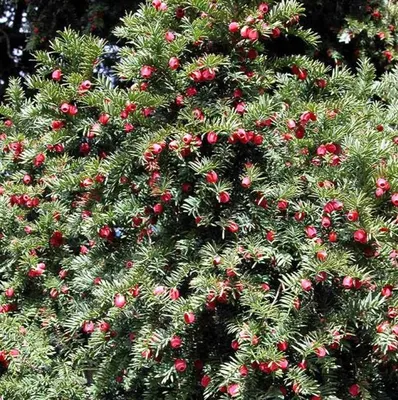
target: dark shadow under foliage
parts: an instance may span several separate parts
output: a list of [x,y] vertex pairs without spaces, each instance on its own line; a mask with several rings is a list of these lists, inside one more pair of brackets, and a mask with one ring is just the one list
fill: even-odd
[[[141,2],[136,0],[120,0],[116,1],[102,0],[0,0],[0,98],[1,100],[10,77],[33,72],[34,64],[31,60],[30,52],[39,49],[47,49],[51,40],[56,36],[57,32],[67,27],[85,33],[93,33],[115,42],[111,32],[120,19],[126,12],[135,11]],[[19,50],[18,55],[13,54],[15,50]]]

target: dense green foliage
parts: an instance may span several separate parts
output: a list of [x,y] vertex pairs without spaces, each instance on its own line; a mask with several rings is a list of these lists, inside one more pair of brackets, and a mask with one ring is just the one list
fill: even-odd
[[270,2],[219,0],[153,1],[125,18],[114,34],[125,43],[114,71],[118,78],[100,76],[96,69],[104,55],[105,41],[66,30],[51,44],[51,52],[36,53],[37,71],[25,81],[32,97],[27,97],[18,79],[8,87],[5,105],[1,106],[0,244],[0,393],[7,399],[227,399],[397,399],[398,300],[395,291],[398,273],[397,224],[398,189],[397,68],[377,79],[372,62],[362,58],[355,73],[345,67],[332,67],[295,52],[280,54],[279,44],[297,40],[313,52],[320,37],[298,24],[305,9],[294,0]]
[[115,1],[103,0],[0,0],[0,101],[3,97],[4,92],[10,78],[21,76],[34,72],[35,65],[32,61],[31,50],[48,49],[50,41],[55,37],[58,31],[67,28],[74,29],[82,33],[94,33],[115,43],[115,38],[111,34],[114,27],[125,13],[136,10],[141,2],[136,0],[121,0]]
[[[0,0],[0,74],[0,99],[2,97],[9,78],[34,72],[34,63],[31,62],[30,50],[48,49],[49,44],[58,31],[68,27],[83,33],[93,33],[107,39],[113,46],[121,44],[112,34],[113,28],[124,14],[136,9],[143,2],[136,0],[120,0],[116,2],[104,0]],[[314,55],[329,65],[344,64],[354,69],[360,56],[368,56],[379,74],[389,69],[395,64],[397,40],[395,27],[397,18],[398,6],[395,0],[334,0],[304,0],[305,16],[300,18],[304,27],[310,28],[320,35],[321,41]],[[279,42],[272,51],[289,54],[292,50],[305,52],[306,48],[301,41],[291,39],[287,41]],[[113,62],[108,53],[106,60],[107,65]],[[15,51],[22,53],[15,56]]]

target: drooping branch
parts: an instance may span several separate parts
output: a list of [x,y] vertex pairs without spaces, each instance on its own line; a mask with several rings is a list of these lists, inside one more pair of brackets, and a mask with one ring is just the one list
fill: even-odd
[[7,54],[10,59],[14,59],[13,58],[11,51],[10,39],[8,35],[4,30],[0,28],[0,33],[2,36],[2,38],[0,40],[5,40],[6,44]]

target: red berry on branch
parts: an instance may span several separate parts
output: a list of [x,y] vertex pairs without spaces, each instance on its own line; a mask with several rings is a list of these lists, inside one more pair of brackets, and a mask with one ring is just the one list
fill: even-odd
[[142,67],[140,71],[141,75],[141,77],[145,79],[149,79],[152,75],[155,70],[153,67],[146,65]]
[[315,227],[311,226],[307,226],[305,229],[305,232],[308,238],[312,239],[316,237],[317,233],[317,231]]
[[343,287],[347,289],[349,289],[353,288],[354,284],[354,281],[352,277],[348,276],[346,276],[345,278],[344,276],[343,283]]
[[235,397],[239,395],[240,389],[240,385],[236,383],[230,385],[229,384],[227,388],[227,392],[231,397]]
[[324,262],[327,258],[327,254],[326,250],[321,250],[319,251],[318,251],[316,255],[318,260],[322,262]]
[[354,397],[357,397],[360,393],[361,392],[360,387],[358,384],[354,384],[350,386],[349,391],[350,395]]
[[238,224],[232,221],[230,222],[229,223],[226,228],[229,232],[233,233],[237,233],[239,229],[239,228]]
[[204,375],[201,380],[201,386],[205,388],[210,384],[211,380],[210,376],[206,375]]
[[384,191],[386,191],[390,190],[390,185],[389,183],[386,179],[382,178],[378,178],[376,182],[376,186]]
[[211,171],[206,174],[206,181],[211,184],[214,184],[218,182],[218,176],[216,172],[215,171]]
[[186,324],[193,324],[195,321],[196,320],[195,315],[193,312],[185,312],[184,315],[184,320]]
[[310,280],[306,279],[302,279],[301,282],[301,286],[304,291],[310,291],[312,288],[312,282]]
[[115,307],[119,308],[123,308],[126,304],[126,300],[124,295],[120,294],[116,294],[114,299],[114,303]]
[[181,347],[182,345],[182,339],[178,336],[173,336],[170,341],[170,345],[173,349],[177,349]]
[[168,64],[171,70],[177,70],[180,66],[180,62],[178,58],[177,57],[174,57],[170,58],[170,59]]
[[61,69],[57,69],[52,72],[52,79],[55,81],[60,81],[62,78],[62,74],[63,76]]
[[230,200],[230,196],[228,192],[223,191],[221,192],[220,192],[218,196],[220,204],[221,203],[228,203]]
[[110,115],[105,113],[104,113],[100,115],[99,120],[98,120],[101,125],[107,125],[110,119]]
[[362,229],[360,229],[355,231],[353,236],[355,241],[363,244],[367,243],[368,239],[366,231]]

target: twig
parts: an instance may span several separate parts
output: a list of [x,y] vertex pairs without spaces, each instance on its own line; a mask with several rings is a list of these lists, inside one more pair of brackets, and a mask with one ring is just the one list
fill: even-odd
[[11,48],[9,36],[7,34],[4,30],[0,28],[0,35],[1,33],[4,37],[6,42],[7,50],[7,54],[10,59],[12,59],[14,58],[12,54],[11,53]]
[[279,296],[280,292],[282,288],[282,283],[281,283],[278,288],[273,301],[271,305],[274,305],[276,302]]

